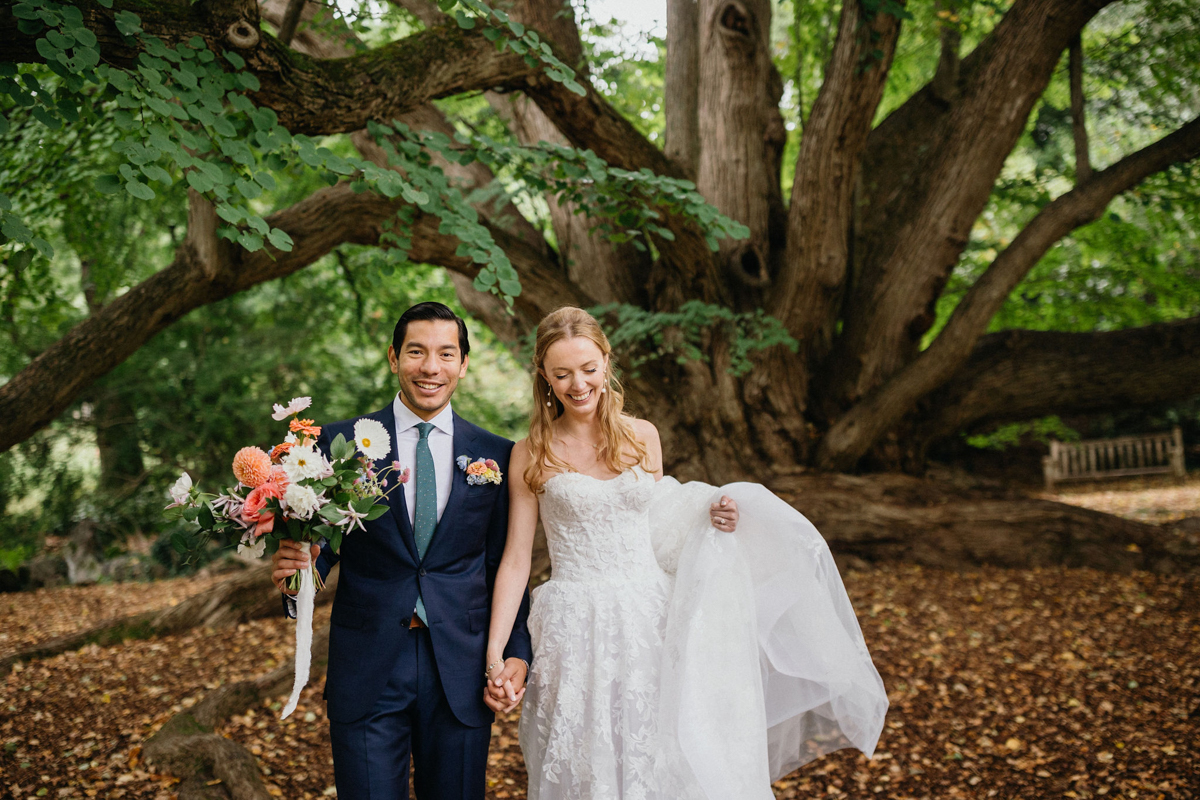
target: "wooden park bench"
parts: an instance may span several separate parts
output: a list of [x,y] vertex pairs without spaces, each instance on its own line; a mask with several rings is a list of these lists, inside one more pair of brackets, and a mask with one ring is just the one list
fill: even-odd
[[1184,454],[1181,429],[1177,426],[1170,432],[1073,442],[1050,441],[1050,455],[1042,457],[1046,489],[1050,491],[1060,482],[1074,480],[1089,480],[1113,477],[1172,473],[1179,479],[1185,478]]

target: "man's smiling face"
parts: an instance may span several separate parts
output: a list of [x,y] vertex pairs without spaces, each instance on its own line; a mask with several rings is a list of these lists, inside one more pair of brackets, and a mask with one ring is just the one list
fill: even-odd
[[458,326],[454,320],[415,320],[408,324],[400,352],[389,346],[388,355],[391,371],[398,376],[401,401],[422,419],[432,419],[449,403],[459,380],[466,375],[469,358],[462,355],[459,344]]

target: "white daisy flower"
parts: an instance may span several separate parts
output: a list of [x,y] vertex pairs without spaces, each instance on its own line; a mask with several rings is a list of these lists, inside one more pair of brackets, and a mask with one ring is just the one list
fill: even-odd
[[282,463],[290,483],[295,483],[301,480],[317,478],[325,471],[324,458],[311,445],[307,447],[294,447],[284,456]]
[[279,404],[273,404],[273,411],[272,418],[278,422],[293,414],[297,414],[307,408],[311,405],[311,397],[297,397],[291,399],[286,407]]
[[283,499],[292,517],[308,520],[321,505],[320,499],[312,488],[298,483],[292,483],[288,486]]
[[385,458],[391,450],[390,438],[385,428],[380,422],[370,419],[360,419],[354,425],[354,437],[357,448],[369,459],[373,461]]

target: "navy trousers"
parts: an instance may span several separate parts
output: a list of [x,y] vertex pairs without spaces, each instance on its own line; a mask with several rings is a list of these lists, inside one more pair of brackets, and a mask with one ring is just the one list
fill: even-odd
[[[402,647],[385,690],[369,714],[351,723],[329,722],[338,797],[344,800],[407,800],[409,796],[409,770],[411,757],[414,789],[418,800],[484,800],[487,760],[491,726],[464,726],[454,715],[445,698],[427,628],[399,628]],[[480,693],[483,689],[483,677],[480,673]]]

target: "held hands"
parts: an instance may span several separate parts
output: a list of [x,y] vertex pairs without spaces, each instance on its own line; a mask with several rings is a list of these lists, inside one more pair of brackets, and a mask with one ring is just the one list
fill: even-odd
[[306,552],[303,543],[290,540],[280,540],[279,547],[272,557],[274,568],[272,574],[273,583],[284,593],[290,595],[295,595],[298,591],[288,590],[285,585],[286,580],[300,570],[310,568],[310,556],[314,562],[320,551],[319,545],[313,544],[311,548],[311,553]]
[[484,702],[494,713],[509,712],[517,706],[525,694],[525,682],[527,675],[527,666],[521,658],[509,658],[502,663],[495,661],[489,670],[484,693]]
[[713,527],[724,532],[732,532],[736,530],[739,514],[736,501],[723,495],[719,502],[710,505],[710,520]]

